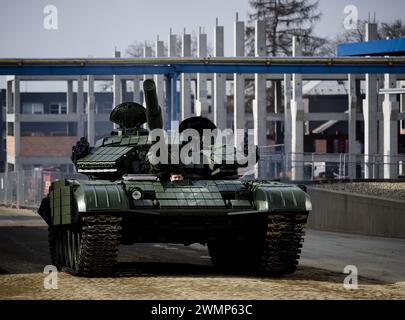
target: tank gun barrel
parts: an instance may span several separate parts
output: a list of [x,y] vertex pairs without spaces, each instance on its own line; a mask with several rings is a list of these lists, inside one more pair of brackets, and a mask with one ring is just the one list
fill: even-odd
[[157,129],[163,129],[163,125],[162,114],[159,104],[156,91],[156,86],[154,81],[150,79],[144,81],[143,86],[146,105],[146,113],[147,123],[150,130]]

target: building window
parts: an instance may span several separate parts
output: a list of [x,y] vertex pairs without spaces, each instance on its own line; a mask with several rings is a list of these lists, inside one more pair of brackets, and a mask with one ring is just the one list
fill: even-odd
[[22,108],[23,106],[22,113],[25,114],[43,114],[44,112],[44,106],[42,103],[28,102],[23,104]]
[[7,135],[10,136],[14,136],[14,123],[12,122],[8,122],[7,125]]
[[62,103],[52,103],[50,104],[49,113],[52,114],[66,114],[66,103],[60,102]]
[[29,136],[33,137],[46,136],[76,136],[77,132],[77,123],[73,122],[49,122],[44,125],[46,123],[38,122],[21,122],[21,136]]
[[112,103],[107,102],[103,102],[101,103],[96,103],[96,108],[97,114],[107,114],[111,113],[112,109]]

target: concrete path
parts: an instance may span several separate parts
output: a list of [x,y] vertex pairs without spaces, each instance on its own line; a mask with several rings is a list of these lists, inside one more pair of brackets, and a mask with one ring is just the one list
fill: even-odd
[[364,236],[308,230],[302,253],[301,260],[302,265],[320,268],[338,272],[342,272],[346,265],[353,265],[357,267],[360,276],[362,276],[392,283],[405,282],[405,240],[401,239],[389,239],[385,238]]

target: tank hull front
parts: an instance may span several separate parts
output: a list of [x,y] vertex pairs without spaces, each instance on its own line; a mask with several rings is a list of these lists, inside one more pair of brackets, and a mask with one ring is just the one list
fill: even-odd
[[311,209],[311,203],[308,194],[299,187],[275,182],[245,182],[238,180],[225,181],[219,180],[184,181],[177,183],[154,181],[118,181],[114,182],[99,180],[63,180],[52,183],[48,197],[43,200],[39,213],[50,226],[76,224],[83,216],[102,215],[107,214],[124,218],[122,223],[165,227],[178,225],[192,228],[220,227],[232,226],[250,220],[265,214],[278,213],[308,213]]

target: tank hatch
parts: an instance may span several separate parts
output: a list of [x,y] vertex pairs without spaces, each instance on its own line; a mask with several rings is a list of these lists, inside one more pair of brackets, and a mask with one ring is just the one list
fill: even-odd
[[113,123],[117,124],[122,128],[134,128],[139,127],[147,122],[146,111],[144,107],[137,103],[131,102],[126,102],[121,104],[120,104],[113,109],[110,115],[110,119]]
[[210,120],[206,118],[198,116],[194,117],[188,118],[182,121],[179,127],[179,131],[180,133],[187,129],[192,129],[196,130],[199,134],[201,137],[203,134],[205,129],[206,130],[210,130],[212,131],[216,129],[216,125]]

